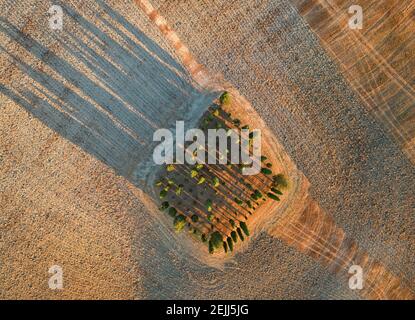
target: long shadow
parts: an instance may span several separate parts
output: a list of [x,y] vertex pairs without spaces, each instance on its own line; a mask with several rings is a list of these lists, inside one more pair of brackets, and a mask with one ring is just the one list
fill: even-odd
[[[113,169],[117,175],[123,176],[150,196],[146,179],[149,170],[140,171],[136,168],[145,168],[151,162],[153,147],[158,143],[153,142],[153,132],[159,128],[172,128],[177,120],[187,120],[203,114],[217,94],[198,87],[177,60],[114,10],[98,0],[98,7],[103,9],[101,14],[96,12],[93,23],[77,12],[67,4],[62,4],[66,19],[64,29],[57,34],[52,45],[46,46],[4,19],[0,17],[0,31],[20,49],[12,52],[0,43],[0,51],[25,78],[14,85],[11,81],[0,83],[0,93],[8,97],[48,127]],[[134,241],[140,244],[137,262],[143,269],[153,270],[152,264],[164,260],[172,254],[171,239],[162,226],[146,216],[140,222],[143,231],[134,235]],[[143,285],[150,293],[154,289],[153,272],[142,279]],[[140,254],[142,248],[153,251],[152,255]],[[178,244],[172,243],[172,247],[180,251]],[[155,246],[153,239],[164,244]],[[174,277],[181,277],[178,270]]]
[[[63,5],[65,16],[69,16],[80,34],[62,31],[57,39],[60,49],[59,55],[35,39],[4,19],[0,18],[0,31],[52,71],[45,72],[45,68],[38,68],[1,46],[0,50],[4,51],[15,66],[30,78],[32,86],[22,87],[0,84],[0,91],[13,100],[46,125],[83,149],[141,188],[146,188],[145,180],[132,175],[137,167],[151,160],[153,147],[157,144],[152,141],[153,133],[157,128],[172,128],[177,120],[185,119],[185,115],[191,114],[209,105],[209,101],[214,95],[197,86],[179,63],[168,53],[105,3],[97,2],[105,11],[107,17],[97,15],[98,21],[112,32],[108,33],[87,20],[68,5]],[[70,53],[71,59],[62,58],[62,52],[66,56]],[[128,31],[127,35],[121,28]]]
[[[177,63],[177,61],[164,50],[156,43],[146,36],[142,31],[138,29],[127,20],[124,17],[101,0],[96,0],[96,3],[103,8],[110,18],[124,28],[134,36],[136,40],[143,44],[149,51],[156,54],[160,60],[161,60],[167,65],[175,69],[182,74],[186,74],[187,72],[181,64]],[[131,49],[138,55],[142,54],[141,50],[136,50],[136,43],[131,39],[123,32],[118,28],[115,27],[114,24],[108,24],[109,27],[114,29],[117,33],[121,35],[126,42],[131,45]]]

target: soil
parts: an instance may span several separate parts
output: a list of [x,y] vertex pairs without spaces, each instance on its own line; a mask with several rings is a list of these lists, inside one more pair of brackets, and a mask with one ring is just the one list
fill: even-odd
[[[0,111],[0,297],[9,299],[168,298],[312,299],[411,298],[414,281],[413,192],[415,180],[413,166],[398,141],[366,105],[370,98],[362,99],[339,66],[345,58],[334,60],[316,35],[319,29],[306,23],[297,1],[170,1],[153,0],[153,4],[168,21],[196,58],[183,61],[182,56],[133,1],[70,1],[65,4],[64,29],[53,33],[48,27],[48,4],[39,0],[20,2],[2,0],[0,4],[2,18],[0,22]],[[277,170],[289,177],[290,187],[277,207],[268,208],[269,200],[249,222],[252,235],[233,255],[208,255],[204,245],[195,243],[187,234],[177,234],[172,230],[170,217],[161,214],[151,192],[157,171],[151,164],[152,134],[156,128],[172,128],[176,119],[186,117],[195,122],[222,90],[230,91],[240,109],[236,111],[241,121],[263,130],[266,153]],[[354,259],[368,267],[369,288],[360,294],[348,288],[347,269]],[[64,268],[64,291],[48,289],[49,267],[56,264]],[[223,73],[228,81],[209,78]],[[306,12],[308,21],[320,13]],[[349,46],[339,44],[338,52]],[[392,64],[398,74],[403,70]],[[385,50],[383,59],[391,59]],[[212,71],[208,77],[203,68]],[[408,34],[403,28],[398,34]]]

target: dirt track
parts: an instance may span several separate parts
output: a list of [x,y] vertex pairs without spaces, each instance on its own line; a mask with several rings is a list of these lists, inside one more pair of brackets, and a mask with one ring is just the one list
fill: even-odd
[[[117,115],[128,132],[109,126],[95,128],[90,124],[103,124],[92,117],[84,128],[72,120],[85,120],[85,109],[73,112],[77,105],[88,105],[97,117],[102,116],[101,108],[114,106],[135,108],[154,120],[169,118],[168,108],[178,108],[170,101],[187,101],[191,109],[193,93],[199,89],[177,62],[175,55],[148,20],[130,1],[112,6],[132,25],[127,24],[115,14],[105,15],[103,3],[71,2],[72,12],[63,37],[54,38],[40,17],[48,10],[44,4],[30,7],[26,4],[17,14],[7,15],[11,2],[3,1],[2,13],[10,24],[2,23],[1,44],[29,65],[19,71],[10,65],[10,58],[2,49],[2,82],[40,95],[12,95],[13,91],[3,89],[1,122],[2,182],[2,216],[0,293],[2,297],[33,297],[219,298],[357,298],[356,294],[347,288],[347,283],[333,276],[307,256],[288,247],[279,240],[264,233],[222,270],[202,265],[169,242],[169,234],[152,219],[140,200],[140,192],[129,183],[131,165],[143,160],[143,147],[130,134],[143,135],[147,121],[126,122],[126,117],[115,108],[109,112]],[[227,0],[204,5],[197,1],[187,1],[185,11],[182,2],[171,1],[160,9],[200,61],[213,70],[221,72],[248,97],[311,183],[312,195],[346,232],[374,257],[413,286],[414,244],[412,235],[414,200],[410,192],[414,189],[413,167],[382,127],[371,118],[309,28],[290,4],[284,1],[233,6]],[[133,91],[141,85],[136,79],[151,80],[150,88],[165,88],[157,79],[147,76],[155,72],[165,72],[166,68],[160,68],[160,60],[174,68],[181,97],[165,90],[166,104],[152,110],[151,92]],[[61,292],[52,292],[46,288],[47,267],[52,261],[67,267],[67,289]],[[44,91],[52,91],[72,118],[59,117],[42,99]],[[45,48],[38,60],[32,57],[43,47],[35,46],[20,34],[19,30],[38,40]],[[122,70],[117,77],[96,72],[113,64]],[[129,46],[111,26],[120,27],[134,41]],[[151,47],[150,56],[133,49],[142,42],[144,47]],[[73,33],[80,37],[73,50],[62,45],[77,40]],[[137,54],[142,55],[143,63],[136,67]],[[57,80],[45,81],[44,74],[53,75]],[[39,68],[45,73],[37,73],[28,66]],[[152,39],[144,41],[140,31]],[[102,139],[116,136],[116,141]],[[172,80],[170,71],[165,77]]]

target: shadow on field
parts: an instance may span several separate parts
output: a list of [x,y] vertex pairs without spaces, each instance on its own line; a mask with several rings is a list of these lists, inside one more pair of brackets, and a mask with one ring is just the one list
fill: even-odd
[[[67,5],[63,5],[65,17],[69,16],[71,20],[65,26],[76,26],[73,32],[70,27],[64,27],[56,39],[59,50],[58,54],[12,24],[2,18],[0,22],[0,32],[31,54],[23,59],[1,46],[0,49],[5,52],[21,72],[29,76],[32,86],[21,87],[0,84],[0,91],[20,105],[50,128],[114,169],[116,173],[127,178],[140,188],[144,187],[144,182],[131,176],[136,167],[151,159],[155,144],[152,140],[153,132],[159,128],[170,128],[178,120],[195,112],[211,99],[212,95],[195,85],[181,65],[177,63],[173,57],[115,11],[99,0],[98,4],[105,14],[96,16],[99,23],[94,24],[79,14]],[[36,61],[41,61],[41,67]]]

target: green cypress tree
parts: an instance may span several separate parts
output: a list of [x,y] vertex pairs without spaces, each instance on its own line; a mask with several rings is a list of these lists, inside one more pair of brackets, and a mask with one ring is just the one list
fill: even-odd
[[240,241],[244,241],[244,237],[240,228],[237,228],[237,232],[239,236],[239,238],[242,240]]
[[250,234],[247,226],[245,222],[241,221],[240,224],[240,228],[242,229],[246,236],[249,236]]
[[234,243],[237,243],[238,237],[237,238],[237,233],[234,231],[231,232],[231,237]]
[[231,237],[228,237],[227,240],[228,246],[230,251],[232,252],[233,250],[233,241]]

